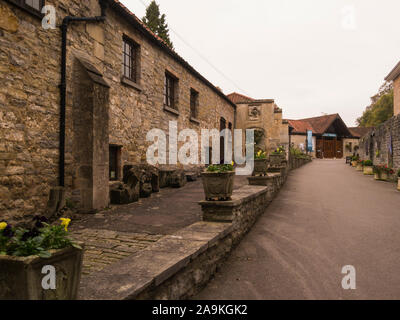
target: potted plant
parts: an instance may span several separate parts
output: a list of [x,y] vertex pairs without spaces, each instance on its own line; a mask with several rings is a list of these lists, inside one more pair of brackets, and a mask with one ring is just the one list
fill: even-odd
[[263,175],[267,175],[268,165],[267,153],[260,150],[255,154],[254,167],[253,176],[257,175],[258,174]]
[[273,152],[269,155],[270,160],[270,164],[273,166],[281,166],[282,162],[285,161],[285,148],[282,146],[280,146]]
[[[71,220],[62,218],[61,225],[49,225],[45,217],[35,217],[34,225],[31,229],[15,228],[5,222],[0,222],[0,300],[71,300],[76,299],[79,285],[82,265],[83,251],[82,244],[73,242],[68,236],[68,226]],[[46,279],[47,272],[51,275]]]
[[364,161],[363,162],[363,174],[366,175],[372,175],[374,174],[373,167],[373,162],[370,160],[366,160]]
[[359,157],[357,156],[353,156],[352,159],[352,163],[351,161],[352,167],[356,167],[357,165],[357,161],[358,163]]
[[382,166],[380,165],[374,165],[373,167],[374,179],[377,180],[381,180],[381,178]]
[[226,201],[230,200],[233,192],[234,181],[235,175],[234,167],[234,163],[230,164],[211,165],[207,168],[205,172],[202,172],[202,179],[205,196],[207,201]]
[[400,191],[400,168],[397,172],[398,183],[397,190]]
[[359,171],[363,171],[363,161],[361,160],[357,160],[356,170]]
[[390,180],[389,179],[389,175],[393,174],[394,172],[394,170],[386,165],[384,165],[383,167],[382,165],[381,180],[386,181]]

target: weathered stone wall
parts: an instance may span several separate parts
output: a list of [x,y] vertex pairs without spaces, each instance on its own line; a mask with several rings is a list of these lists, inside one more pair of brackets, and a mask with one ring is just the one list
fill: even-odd
[[400,113],[400,77],[399,77],[393,82],[394,98],[394,115],[399,115]]
[[[108,8],[106,21],[98,23],[71,23],[68,33],[66,130],[66,179],[67,197],[77,196],[71,193],[76,189],[81,177],[76,159],[77,141],[74,121],[81,110],[76,110],[73,103],[76,92],[74,88],[74,65],[77,58],[87,60],[100,71],[111,88],[109,92],[109,142],[122,147],[120,169],[126,163],[138,163],[143,160],[149,143],[145,141],[147,132],[155,127],[168,131],[169,121],[178,121],[178,129],[190,128],[199,132],[201,128],[219,128],[220,116],[234,124],[234,108],[222,97],[136,29],[112,10]],[[45,30],[41,27],[41,19],[3,1],[0,4],[0,215],[3,220],[23,220],[34,214],[44,212],[51,187],[58,186],[59,144],[59,97],[61,46],[60,28]],[[138,89],[121,83],[123,35],[127,35],[140,45],[140,72]],[[66,0],[62,1],[48,0],[46,4],[55,5],[58,27],[66,15],[86,17],[101,15],[98,0]],[[163,91],[165,69],[179,77],[179,116],[163,111]],[[199,123],[189,122],[190,98],[190,87],[199,91]]]
[[[393,117],[370,133],[360,139],[360,148],[358,152],[363,160],[372,160],[376,164],[381,164],[391,166],[396,169],[400,169],[400,115]],[[390,138],[391,136],[393,155],[390,154],[389,149]],[[376,152],[379,151],[379,154]]]

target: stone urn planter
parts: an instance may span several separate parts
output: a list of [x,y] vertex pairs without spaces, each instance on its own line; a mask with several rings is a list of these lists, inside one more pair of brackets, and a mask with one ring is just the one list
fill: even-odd
[[267,174],[268,168],[268,160],[266,159],[255,159],[254,162],[254,167],[253,176],[260,175],[264,176]]
[[204,172],[201,174],[205,195],[207,201],[226,201],[230,200],[233,192],[234,181],[235,175],[235,171],[229,171],[227,172]]
[[381,180],[381,174],[377,172],[375,172],[374,175],[374,179],[377,180]]
[[386,172],[381,172],[380,176],[380,180],[384,181],[388,181],[389,177],[388,173]]
[[356,170],[361,172],[362,170],[363,172],[363,164],[361,163],[357,163]]
[[352,167],[356,167],[357,165],[357,161],[352,161],[351,163]]
[[366,175],[371,175],[375,174],[373,172],[373,167],[371,166],[364,166],[363,170],[363,174]]
[[285,155],[283,154],[271,154],[269,155],[270,165],[273,166],[281,166],[282,163],[285,159]]
[[[82,265],[83,249],[79,249],[72,247],[59,250],[51,250],[52,256],[49,258],[42,258],[37,256],[21,257],[17,257],[0,255],[0,300],[72,300],[77,299],[78,290],[80,281]],[[47,284],[52,282],[47,281],[50,273],[46,266],[55,267],[55,289],[43,289],[43,283]],[[84,243],[77,243],[83,248]]]

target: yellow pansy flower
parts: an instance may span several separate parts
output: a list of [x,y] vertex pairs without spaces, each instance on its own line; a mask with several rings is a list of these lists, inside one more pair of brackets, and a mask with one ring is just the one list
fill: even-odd
[[1,222],[0,225],[0,231],[4,230],[7,226],[7,223],[3,222]]
[[61,225],[64,226],[65,231],[68,231],[68,229],[67,229],[71,221],[71,219],[65,218],[60,218],[61,222],[62,220]]

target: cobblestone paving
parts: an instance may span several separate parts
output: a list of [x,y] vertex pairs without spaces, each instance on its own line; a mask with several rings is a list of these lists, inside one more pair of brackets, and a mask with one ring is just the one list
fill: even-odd
[[82,272],[84,276],[96,271],[100,271],[107,266],[136,253],[144,249],[150,245],[156,242],[164,236],[160,235],[152,235],[148,234],[119,232],[114,231],[90,229],[83,229],[81,230],[73,231],[71,237],[77,241],[81,241],[85,242],[85,251],[83,263],[83,268]]

